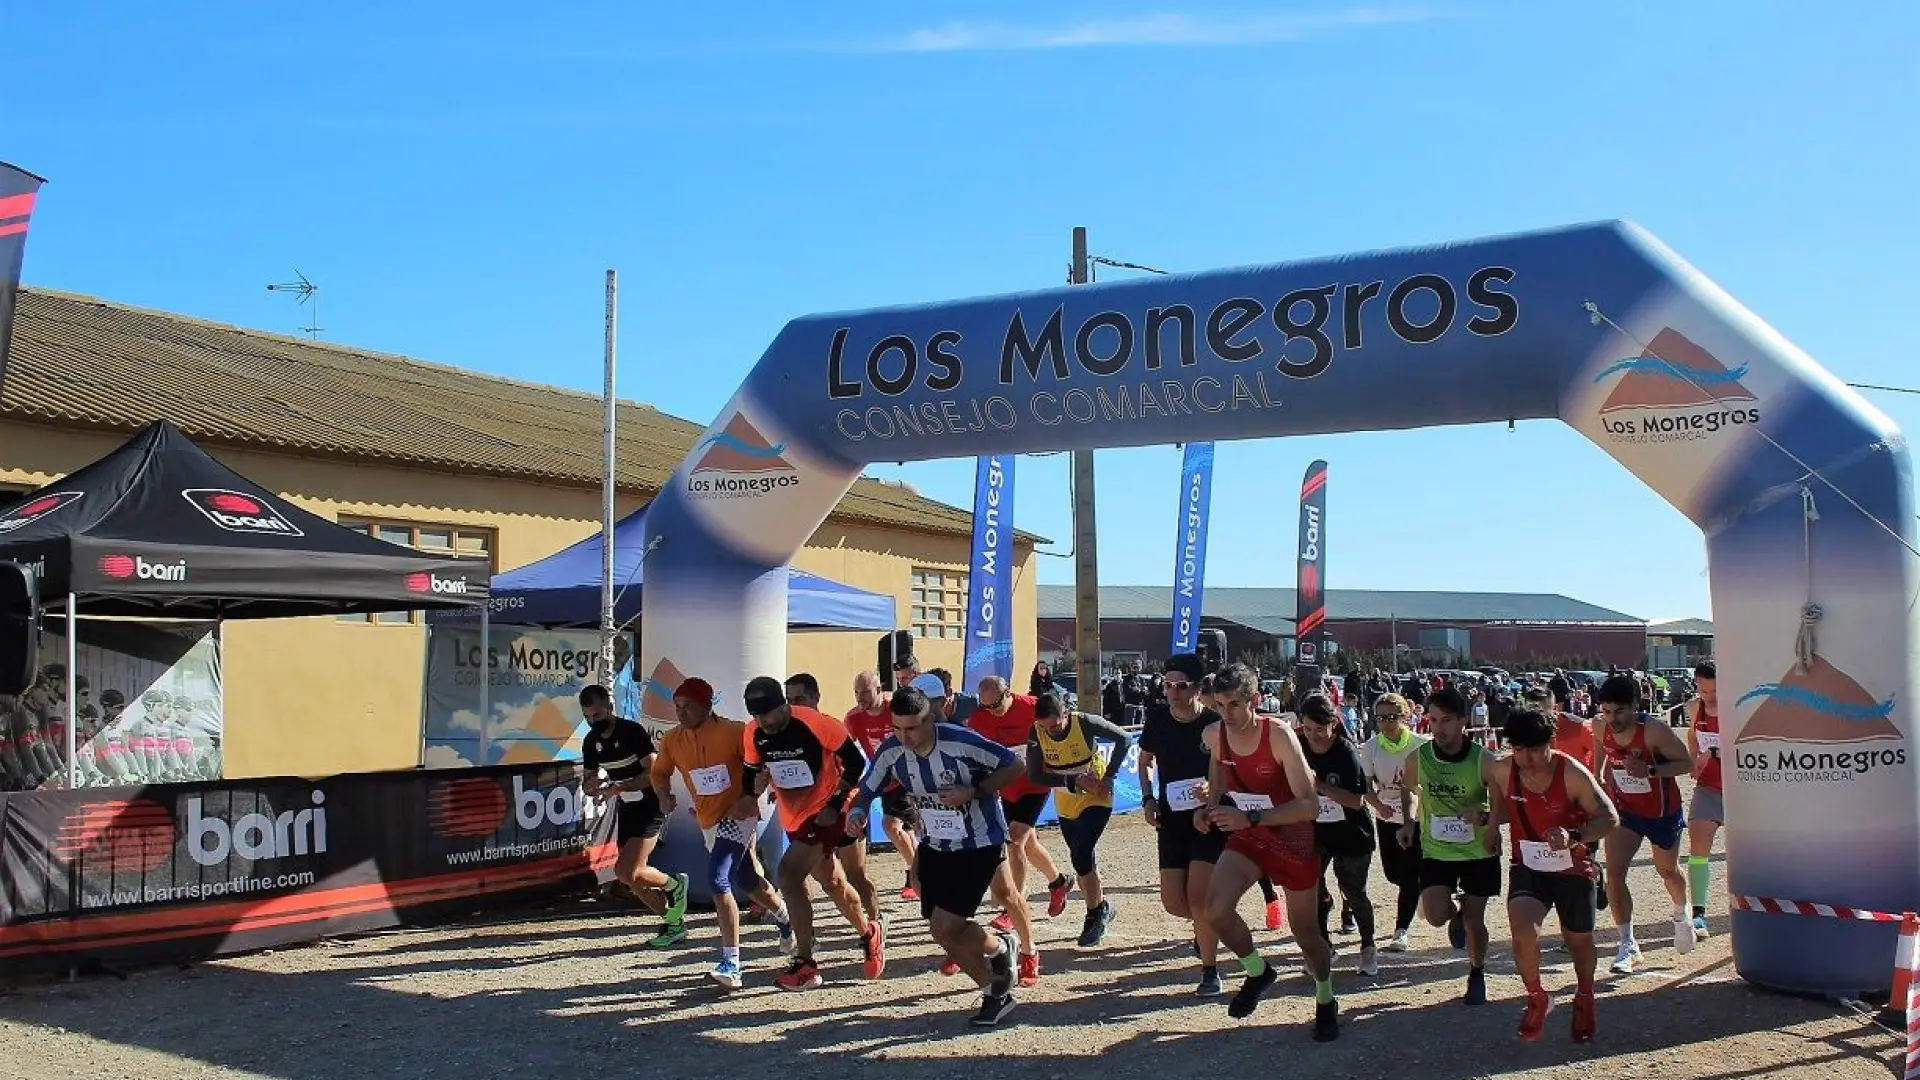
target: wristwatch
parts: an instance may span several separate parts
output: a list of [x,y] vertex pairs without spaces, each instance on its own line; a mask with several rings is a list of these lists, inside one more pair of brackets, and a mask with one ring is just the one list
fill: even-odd
[[1257,809],[1246,811],[1246,815],[1250,826],[1259,826],[1262,818],[1262,812]]

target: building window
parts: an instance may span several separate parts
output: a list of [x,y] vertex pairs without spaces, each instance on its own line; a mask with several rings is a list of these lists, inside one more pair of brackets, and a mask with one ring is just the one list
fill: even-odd
[[[430,554],[488,562],[489,576],[498,569],[493,560],[495,533],[490,529],[472,527],[361,520],[343,518],[338,522],[341,526],[384,541]],[[402,625],[421,622],[419,612],[396,611],[370,615],[356,614],[339,616],[345,622]]]
[[968,598],[968,585],[966,573],[915,568],[911,574],[911,617],[909,621],[913,633],[917,639],[960,639],[964,638]]

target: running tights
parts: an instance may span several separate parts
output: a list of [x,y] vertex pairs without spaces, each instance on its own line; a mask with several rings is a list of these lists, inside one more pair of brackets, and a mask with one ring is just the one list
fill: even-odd
[[1111,808],[1104,806],[1090,806],[1082,809],[1076,817],[1061,818],[1059,822],[1063,840],[1068,847],[1075,877],[1086,877],[1097,871],[1096,846],[1110,820]]
[[[1337,885],[1358,924],[1362,947],[1374,946],[1375,925],[1374,909],[1365,889],[1373,857],[1372,852],[1337,856],[1323,851],[1320,856],[1322,878],[1330,865]],[[1323,935],[1327,933],[1329,921],[1334,909],[1333,897],[1322,886],[1320,901],[1319,917]]]

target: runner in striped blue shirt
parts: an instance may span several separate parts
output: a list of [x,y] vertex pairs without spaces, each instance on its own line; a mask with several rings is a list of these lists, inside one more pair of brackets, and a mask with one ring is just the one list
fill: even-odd
[[[894,692],[890,705],[893,734],[879,745],[854,795],[848,823],[857,833],[865,831],[869,805],[889,780],[898,781],[915,808],[921,837],[917,858],[923,916],[928,919],[932,938],[944,949],[950,962],[967,972],[984,991],[981,1007],[970,1023],[977,1027],[995,1027],[1012,1008],[1018,940],[1011,932],[992,934],[972,920],[989,892],[1011,912],[1026,901],[1015,892],[1005,863],[1007,828],[998,791],[1024,774],[1024,763],[1013,751],[960,726],[935,722],[928,693],[917,682]],[[920,676],[939,690],[938,678]]]

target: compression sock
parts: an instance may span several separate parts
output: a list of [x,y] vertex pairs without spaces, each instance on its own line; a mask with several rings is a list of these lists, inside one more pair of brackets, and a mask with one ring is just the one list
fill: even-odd
[[1259,978],[1268,967],[1263,956],[1256,952],[1239,959],[1246,973],[1250,977]]
[[1317,1004],[1326,1004],[1335,1001],[1332,979],[1315,979],[1315,998]]
[[1708,856],[1690,856],[1687,861],[1687,868],[1694,914],[1705,915],[1706,903],[1711,884],[1711,870]]

